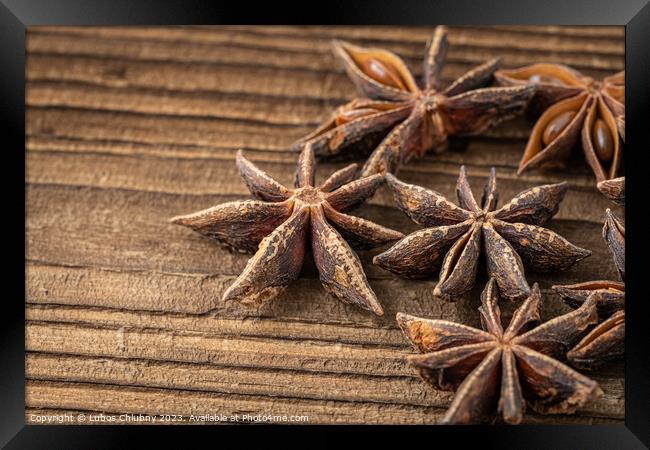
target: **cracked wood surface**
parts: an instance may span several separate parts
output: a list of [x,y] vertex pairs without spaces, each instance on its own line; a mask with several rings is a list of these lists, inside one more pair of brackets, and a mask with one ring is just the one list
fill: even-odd
[[[336,37],[396,51],[420,76],[420,61],[432,28],[376,27],[235,27],[211,28],[184,27],[154,28],[32,27],[27,34],[27,299],[27,422],[32,415],[88,412],[162,414],[308,414],[311,423],[431,423],[441,416],[453,395],[431,390],[401,358],[411,352],[394,320],[396,311],[478,325],[478,296],[484,277],[464,302],[444,303],[432,300],[435,281],[405,281],[371,264],[371,258],[382,249],[360,252],[368,277],[387,313],[378,318],[330,297],[321,286],[310,256],[299,279],[274,301],[255,310],[220,301],[223,292],[244,267],[249,256],[229,252],[192,232],[168,223],[168,218],[249,195],[233,164],[236,149],[244,147],[246,156],[285,184],[292,181],[296,157],[287,149],[338,105],[355,96],[355,89],[331,54],[328,41]],[[612,205],[596,190],[593,177],[579,155],[562,172],[514,174],[531,125],[522,117],[495,128],[482,137],[453,141],[451,151],[405,166],[400,174],[404,181],[435,189],[453,199],[459,164],[466,164],[472,185],[482,186],[491,166],[497,166],[500,197],[504,200],[533,185],[567,180],[571,188],[549,228],[594,254],[562,274],[527,274],[529,283],[539,282],[544,294],[543,319],[568,311],[549,286],[598,279],[618,279],[600,232],[607,206],[622,218],[624,209]],[[443,75],[446,82],[493,56],[503,56],[503,66],[512,67],[542,61],[565,63],[599,79],[624,68],[624,30],[618,27],[451,27],[449,56]],[[623,363],[613,363],[590,375],[600,383],[606,395],[572,416],[544,416],[528,412],[526,423],[622,423],[624,416]],[[388,189],[383,188],[357,213],[378,223],[409,233],[417,227],[394,207]],[[319,163],[318,182],[347,163]],[[514,307],[505,304],[505,321]]]

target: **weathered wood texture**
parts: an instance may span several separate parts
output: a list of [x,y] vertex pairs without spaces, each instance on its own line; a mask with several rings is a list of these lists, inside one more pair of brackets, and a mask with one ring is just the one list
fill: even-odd
[[[233,157],[238,148],[283,183],[291,183],[296,157],[287,150],[292,142],[312,129],[334,107],[355,96],[354,88],[330,53],[329,40],[335,37],[388,48],[403,56],[418,74],[425,43],[432,29],[382,27],[72,28],[37,27],[28,29],[27,90],[27,407],[26,416],[72,412],[203,414],[308,414],[311,423],[432,423],[446,408],[452,395],[431,390],[402,359],[410,351],[393,320],[398,311],[477,324],[478,287],[467,300],[450,305],[432,300],[434,281],[406,282],[370,264],[378,250],[360,253],[372,285],[386,309],[381,319],[332,299],[321,288],[313,263],[308,262],[300,279],[279,298],[255,311],[220,301],[221,293],[243,268],[249,256],[229,252],[186,229],[168,224],[168,218],[248,195],[237,174]],[[562,173],[530,172],[518,178],[514,173],[531,124],[522,118],[504,125],[479,138],[455,142],[451,151],[403,168],[401,177],[452,196],[460,162],[467,165],[475,191],[481,190],[490,166],[498,167],[500,198],[506,199],[531,185],[567,179],[572,188],[551,227],[578,245],[593,250],[593,255],[562,274],[529,274],[530,281],[539,281],[546,295],[545,319],[568,310],[548,289],[553,284],[617,277],[600,233],[605,208],[613,206],[595,190],[593,177],[578,156]],[[450,49],[444,74],[448,80],[490,57],[501,55],[506,67],[548,60],[568,64],[598,78],[624,68],[623,28],[549,27],[450,28]],[[526,415],[526,422],[622,422],[624,411],[623,365],[613,364],[594,374],[606,395],[573,416]],[[383,188],[359,214],[407,232],[416,227],[392,206],[390,194]],[[319,164],[321,179],[344,163]]]

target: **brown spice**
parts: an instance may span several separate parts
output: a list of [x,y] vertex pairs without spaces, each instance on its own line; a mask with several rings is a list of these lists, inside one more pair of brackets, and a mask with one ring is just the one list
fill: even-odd
[[462,165],[456,189],[460,206],[456,206],[437,192],[401,182],[390,173],[385,177],[398,205],[415,223],[428,227],[410,234],[374,258],[374,263],[390,271],[409,278],[420,278],[432,276],[440,265],[440,259],[444,254],[439,279],[434,291],[435,296],[454,301],[471,289],[475,281],[481,249],[485,252],[489,274],[496,279],[502,296],[509,299],[523,299],[531,293],[525,277],[524,266],[536,271],[564,270],[592,253],[576,246],[554,232],[540,226],[556,214],[567,189],[566,183],[539,186],[522,192],[497,211],[496,171],[492,168],[480,206],[475,199],[467,180],[465,169]]
[[173,223],[185,226],[237,250],[250,251],[257,250],[242,273],[222,296],[224,300],[236,300],[246,304],[260,304],[278,295],[298,276],[302,267],[307,245],[311,241],[311,247],[322,284],[329,292],[345,302],[356,305],[382,316],[383,310],[368,282],[358,257],[348,244],[347,239],[358,247],[374,247],[403,237],[402,233],[386,228],[365,219],[343,213],[348,207],[361,203],[372,195],[383,182],[383,176],[377,175],[352,181],[357,171],[356,163],[334,173],[319,187],[314,186],[315,164],[313,151],[308,145],[300,155],[294,190],[283,186],[243,157],[241,150],[237,153],[237,163],[240,173],[252,194],[260,200],[237,201],[224,204],[188,215],[172,218]]
[[[584,339],[568,352],[567,357],[571,364],[577,367],[590,369],[598,366],[610,360],[621,357],[624,353],[625,315],[625,284],[615,281],[599,280],[579,284],[559,286],[553,286],[554,290],[562,296],[566,304],[574,308],[578,307],[592,298],[596,303],[600,319],[606,319],[591,331]],[[609,209],[606,212],[606,219],[603,229],[603,236],[609,248],[622,280],[625,280],[625,228]]]
[[483,88],[492,82],[499,60],[493,59],[463,75],[444,90],[440,85],[440,76],[447,49],[447,29],[439,25],[428,45],[424,63],[424,83],[421,89],[405,63],[396,55],[383,49],[358,47],[342,41],[333,42],[335,55],[341,60],[347,73],[365,99],[356,99],[338,109],[315,131],[294,144],[294,149],[299,150],[305,145],[312,145],[317,156],[329,156],[353,152],[367,155],[370,150],[374,149],[361,172],[362,176],[394,171],[413,157],[420,157],[430,149],[439,152],[446,150],[448,135],[471,135],[481,133],[496,124],[523,112],[535,90],[534,86],[525,86]]
[[625,205],[625,177],[620,177],[609,180],[605,180],[598,183],[597,186],[598,190],[609,199],[615,203],[621,205]]
[[456,391],[456,395],[441,422],[445,424],[467,424],[481,422],[494,416],[496,410],[506,423],[516,424],[521,422],[527,404],[534,410],[541,413],[571,413],[602,393],[596,382],[582,375],[559,361],[587,326],[596,322],[595,300],[587,301],[578,309],[535,327],[540,318],[541,295],[537,283],[533,286],[528,297],[515,312],[507,329],[503,331],[498,303],[499,297],[496,280],[491,278],[482,294],[480,311],[482,330],[443,320],[429,320],[398,313],[397,320],[405,336],[421,354],[408,357],[408,361],[417,368],[424,379],[436,389]]
[[[567,354],[567,358],[573,366],[585,369],[592,369],[608,361],[622,357],[625,350],[625,310],[619,310],[610,317],[598,325],[573,348]],[[596,296],[599,294],[591,294]]]
[[580,138],[586,160],[593,170],[598,182],[616,177],[622,160],[623,152],[619,136],[624,140],[625,126],[624,87],[624,72],[617,73],[598,82],[566,66],[555,64],[542,63],[511,70],[499,70],[494,75],[503,86],[516,86],[533,85],[538,88],[535,97],[531,102],[532,108],[544,111],[537,121],[532,131],[519,166],[518,174],[530,168],[558,166],[566,158]]

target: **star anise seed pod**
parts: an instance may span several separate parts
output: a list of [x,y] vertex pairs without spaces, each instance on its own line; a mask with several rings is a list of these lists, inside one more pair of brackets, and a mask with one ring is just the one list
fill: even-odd
[[[615,281],[599,280],[569,285],[551,287],[564,299],[567,305],[577,309],[590,298],[596,299],[599,317],[605,320],[593,330],[566,355],[572,365],[581,368],[593,368],[607,361],[621,357],[624,353],[625,315],[625,284]],[[625,228],[608,208],[606,214],[606,219],[603,229],[603,236],[609,248],[622,280],[625,281]]]
[[496,170],[492,168],[480,205],[475,200],[467,179],[465,167],[462,165],[456,189],[460,206],[456,206],[439,193],[417,186],[404,183],[391,174],[386,175],[387,184],[392,189],[397,206],[418,224],[427,227],[408,235],[374,258],[374,263],[392,272],[408,278],[423,278],[432,276],[439,266],[440,258],[444,257],[434,295],[447,300],[455,300],[471,289],[475,281],[481,249],[485,253],[489,275],[496,279],[502,296],[512,300],[526,298],[531,292],[525,277],[524,266],[536,271],[564,270],[592,253],[587,250],[577,247],[559,235],[541,226],[556,214],[567,189],[567,183],[540,186],[523,191],[497,211]]
[[605,180],[598,183],[597,187],[600,192],[613,202],[620,205],[625,205],[625,177],[619,177],[609,180]]
[[568,67],[558,64],[540,63],[513,70],[498,70],[495,75],[500,84],[510,86],[537,85],[537,93],[533,103],[545,110],[534,126],[520,162],[518,173],[522,173],[529,168],[558,165],[570,152],[580,138],[586,160],[599,182],[616,177],[623,155],[619,135],[624,136],[624,72],[620,72],[599,82]]
[[589,296],[596,292],[599,294],[597,298],[597,306],[600,318],[606,318],[618,311],[624,309],[625,303],[625,284],[621,282],[610,280],[597,280],[567,285],[555,285],[551,288],[557,292],[569,307],[576,308],[583,304]]
[[172,218],[173,223],[186,226],[206,236],[238,250],[250,251],[257,250],[242,273],[223,295],[224,301],[237,300],[245,304],[260,304],[278,295],[299,275],[309,242],[325,290],[344,301],[381,315],[383,310],[368,282],[358,257],[348,244],[345,239],[360,247],[371,247],[402,238],[403,234],[359,217],[348,215],[342,211],[369,198],[383,182],[383,176],[376,175],[352,181],[357,171],[356,163],[334,173],[319,187],[314,186],[315,164],[313,150],[308,145],[300,155],[294,189],[287,188],[274,180],[245,158],[240,150],[237,154],[237,163],[240,173],[252,194],[260,200],[234,201],[188,215]]
[[603,394],[596,382],[582,375],[559,361],[587,326],[596,322],[595,301],[587,301],[578,309],[537,326],[540,316],[541,297],[538,285],[534,284],[529,296],[514,313],[508,327],[503,331],[498,303],[499,295],[496,280],[490,279],[481,296],[480,316],[483,330],[444,320],[428,320],[401,313],[397,313],[397,320],[405,336],[421,354],[408,357],[409,362],[417,368],[424,379],[436,389],[456,391],[455,397],[441,421],[445,424],[467,424],[479,422],[493,416],[496,410],[506,423],[516,424],[521,423],[527,404],[538,413],[572,413],[590,400]]
[[428,44],[425,56],[422,88],[417,84],[411,72],[401,58],[391,52],[377,48],[364,48],[340,41],[333,42],[335,55],[341,60],[347,73],[365,99],[356,99],[338,109],[315,131],[293,145],[297,151],[307,144],[313,145],[317,156],[333,156],[345,151],[367,152],[378,145],[367,161],[361,172],[362,176],[395,171],[414,156],[421,157],[429,149],[439,152],[446,150],[448,135],[477,135],[496,124],[523,112],[535,90],[534,86],[497,87],[483,88],[491,83],[499,61],[494,59],[466,73],[445,89],[441,89],[441,73],[448,45],[446,27],[440,26],[435,29],[432,40]]
[[[573,348],[567,354],[567,358],[571,364],[575,367],[583,369],[592,369],[601,365],[606,362],[623,356],[625,349],[625,310],[619,310],[613,314],[607,319],[598,325]],[[593,296],[599,296],[595,292]]]

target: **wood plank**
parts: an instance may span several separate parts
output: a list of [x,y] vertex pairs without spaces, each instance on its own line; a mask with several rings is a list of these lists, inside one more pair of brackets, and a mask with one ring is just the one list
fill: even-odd
[[[278,112],[281,117],[268,122],[261,116],[256,120],[239,120],[236,112],[225,114],[225,117],[209,117],[210,111],[204,118],[199,111],[199,116],[152,114],[143,109],[140,113],[122,111],[117,98],[114,110],[94,110],[94,105],[84,100],[81,107],[49,106],[28,109],[28,122],[27,131],[29,136],[43,139],[58,140],[64,139],[91,142],[146,144],[157,147],[163,150],[170,147],[229,148],[244,148],[262,150],[266,152],[287,153],[291,145],[301,134],[317,124],[318,120],[308,124],[293,112],[284,115],[290,108],[287,102]],[[508,129],[496,128],[483,138],[500,139],[499,143],[512,151],[510,165],[514,167],[525,145],[524,137],[531,126],[522,120],[510,123]],[[165,104],[167,100],[154,97],[155,104]],[[447,152],[437,157],[448,157],[454,152]],[[77,92],[77,97],[85,98],[84,92]],[[509,142],[505,139],[515,140],[519,142]],[[307,111],[299,108],[298,113]],[[277,124],[278,119],[284,124]]]
[[230,415],[241,414],[307,415],[310,423],[381,423],[389,420],[394,423],[431,423],[443,412],[438,408],[416,408],[399,405],[391,405],[368,403],[330,402],[262,397],[189,391],[119,387],[113,386],[46,382],[35,381],[27,383],[27,401],[31,407],[52,407],[103,411],[108,413],[123,412],[139,412],[147,414],[178,414],[189,415],[220,414]]
[[[498,168],[498,176],[501,183],[510,184],[507,180],[513,180],[517,184],[526,188],[530,186],[567,181],[571,190],[586,192],[593,196],[596,192],[593,174],[589,172],[583,159],[572,161],[567,169],[561,172],[531,171],[517,176],[514,161],[519,159],[521,152],[521,144],[511,144],[488,140],[473,140],[464,148],[437,155],[431,154],[424,157],[419,165],[406,165],[400,172],[399,177],[428,186],[436,174],[445,174],[457,177],[459,164],[464,164],[472,176],[481,175],[476,183],[480,186],[490,167]],[[233,171],[236,150],[241,148],[245,149],[245,156],[265,170],[272,176],[290,183],[297,159],[297,154],[285,151],[268,151],[240,146],[227,148],[189,144],[155,143],[141,142],[129,140],[95,140],[82,138],[47,136],[30,136],[27,140],[27,148],[34,152],[57,153],[87,153],[95,155],[123,155],[131,157],[125,163],[141,157],[148,159],[169,158],[173,159],[203,161],[207,164],[217,164],[226,172],[228,165]],[[350,160],[338,162],[320,160],[317,169],[317,178],[321,179],[352,162],[359,164],[363,162]],[[614,206],[595,196],[594,200],[598,209]],[[196,175],[206,176],[206,171]],[[196,193],[206,193],[202,189]],[[35,159],[40,157],[33,155]]]
[[[301,33],[300,38],[309,40],[312,45],[299,51],[287,52],[286,47],[269,45],[266,39],[252,44],[233,41],[226,33],[217,29],[215,33],[224,35],[223,41],[218,43],[192,42],[176,40],[171,43],[150,38],[141,38],[137,40],[115,33],[109,38],[103,38],[37,31],[30,33],[27,43],[27,49],[31,54],[46,55],[67,55],[151,61],[236,64],[251,65],[251,61],[258,61],[259,65],[316,70],[331,70],[331,61],[329,38],[351,39],[363,45],[380,45],[400,54],[417,71],[424,52],[423,43],[431,37],[427,35],[406,45],[401,41],[396,42],[373,40],[369,43],[360,35],[344,33],[330,33],[315,39],[313,34]],[[598,41],[569,40],[562,36],[541,35],[534,43],[520,39],[520,33],[489,30],[490,36],[461,33],[452,28],[450,39],[451,47],[446,60],[447,66],[461,63],[473,64],[490,54],[497,52],[507,66],[513,66],[526,63],[531,56],[574,66],[598,73],[614,70],[619,66],[624,49],[623,43],[610,40]],[[494,40],[494,33],[508,36],[520,46],[503,45],[501,40]],[[601,57],[594,67],[590,54],[597,54]],[[584,53],[585,45],[591,49],[589,53]]]
[[[124,154],[124,155],[206,159],[213,158],[234,160],[235,149],[242,148],[255,153],[247,155],[255,161],[282,161],[293,165],[297,155],[287,150],[298,136],[293,128],[284,128],[269,124],[205,118],[157,116],[56,108],[52,109],[33,108],[28,111],[28,149],[32,150]],[[537,184],[568,180],[575,187],[585,188],[596,195],[593,175],[587,166],[582,155],[577,148],[566,170],[558,172],[530,171],[516,177],[515,173],[525,142],[511,135],[518,122],[509,123],[493,130],[489,138],[453,140],[451,151],[436,155],[428,154],[420,164],[406,165],[400,173],[419,172],[434,174],[441,170],[456,176],[459,164],[466,164],[471,175],[478,169],[485,174],[490,166],[500,167],[499,178],[506,177]],[[342,167],[342,163],[323,162],[319,167],[321,174]],[[523,136],[529,126],[522,121],[516,134]],[[609,206],[597,194],[593,199],[604,207]],[[284,169],[288,181],[292,175],[294,167]],[[503,136],[502,130],[507,128],[509,136]]]
[[[179,333],[202,334],[222,338],[236,338],[281,339],[297,341],[302,340],[328,345],[343,343],[367,348],[412,351],[394,322],[385,325],[377,324],[347,324],[341,321],[310,321],[308,316],[293,319],[279,315],[264,317],[241,317],[221,311],[215,315],[175,313],[162,314],[148,311],[108,308],[93,306],[85,307],[81,301],[78,305],[70,306],[51,304],[28,304],[26,315],[29,321],[44,324],[96,327],[115,330],[128,329],[135,331],[145,330],[150,331],[161,330],[168,333]],[[465,310],[445,308],[435,317],[451,320],[459,320],[460,315],[465,315],[463,322],[473,326],[480,326],[476,309]],[[552,301],[552,297],[545,295],[542,307],[542,320],[546,320],[568,311],[568,307]],[[603,365],[596,373],[589,374],[605,379],[620,378],[623,365],[619,362]],[[504,319],[508,321],[513,308],[503,304]]]
[[[30,31],[66,34],[74,34],[87,37],[96,36],[107,38],[121,36],[133,38],[154,37],[170,41],[176,41],[184,38],[195,39],[199,36],[215,36],[220,30],[257,35],[326,35],[341,34],[360,38],[392,40],[399,42],[417,41],[430,37],[432,26],[409,26],[377,25],[368,26],[330,25],[256,25],[174,26],[170,27],[156,26],[139,27],[121,26],[99,26],[95,27],[38,25],[30,27]],[[537,25],[464,25],[462,26],[449,26],[451,30],[472,32],[506,30],[517,32],[520,37],[535,35],[553,35],[564,36],[591,41],[598,39],[610,40],[624,37],[624,26],[597,26]]]
[[[420,382],[415,371],[401,362],[399,356],[411,353],[398,330],[371,328],[289,322],[273,319],[235,321],[211,317],[150,314],[92,308],[32,306],[28,310],[30,329],[28,349],[49,354],[31,353],[29,359],[50,361],[43,367],[28,364],[29,378],[54,380],[65,379],[87,382],[145,386],[166,386],[160,378],[171,377],[176,381],[167,383],[166,387],[252,394],[258,391],[267,394],[352,401],[377,401],[426,406],[448,406],[450,394],[430,389]],[[619,364],[607,367],[592,375],[605,391],[605,396],[578,413],[595,417],[623,417],[624,384],[621,377],[623,366]],[[313,346],[291,359],[296,365],[279,367],[268,370],[274,347],[268,344],[277,341],[282,335],[301,346]],[[372,350],[378,361],[385,359],[393,371],[377,371],[367,350]],[[336,376],[340,390],[324,392],[318,388]],[[102,344],[99,348],[88,341],[88,335],[96,336],[92,329],[98,326]],[[188,352],[185,345],[200,336],[200,346]],[[371,391],[358,387],[365,376]],[[208,376],[222,372],[231,374],[222,376]],[[277,394],[273,386],[283,386]],[[220,385],[205,384],[208,379]],[[265,389],[264,379],[272,386]],[[62,356],[58,353],[83,356]],[[254,378],[260,382],[245,382]]]
[[[185,296],[193,300],[175,300],[183,297],[179,289],[158,290],[155,295],[147,293],[153,290],[158,277],[151,275],[151,280],[128,273],[103,278],[98,275],[99,270],[45,267],[31,265],[27,268],[34,280],[28,285],[29,303],[26,314],[29,320],[117,328],[122,327],[203,332],[226,336],[317,340],[389,347],[406,346],[404,338],[393,319],[395,312],[400,311],[422,316],[461,322],[474,326],[480,326],[476,302],[472,300],[452,303],[441,302],[431,298],[432,289],[426,284],[417,292],[414,286],[400,287],[408,293],[400,296],[398,287],[385,282],[372,283],[381,292],[391,293],[391,297],[382,297],[387,312],[384,317],[376,317],[347,306],[326,295],[319,287],[300,280],[290,288],[288,294],[260,309],[250,309],[219,302],[220,292],[207,290],[197,293],[199,286],[189,283]],[[561,301],[545,288],[542,319],[547,320],[571,310]],[[123,282],[131,279],[140,290],[122,286],[111,289],[108,282]],[[503,304],[504,321],[508,319],[516,304]],[[301,300],[310,294],[310,301]]]
[[[340,104],[357,95],[353,85],[341,70],[316,72],[302,69],[267,67],[257,64],[249,67],[221,64],[189,64],[184,62],[123,60],[85,57],[63,57],[31,55],[28,59],[27,78],[29,82],[63,82],[105,87],[121,88],[130,91],[145,89],[163,90],[169,93],[221,94],[247,94],[262,97],[278,97],[300,100],[308,99]],[[448,65],[445,70],[445,83],[449,83],[471,69],[471,65],[456,66]],[[619,63],[609,75],[623,68]],[[333,60],[329,67],[337,67]],[[476,52],[484,58],[484,54]]]
[[[337,374],[283,370],[253,369],[212,365],[177,363],[147,360],[120,359],[29,353],[26,362],[26,373],[29,380],[68,381],[98,384],[118,384],[124,386],[152,387],[286,398],[314,399],[353,402],[367,402],[438,407],[446,407],[452,396],[448,393],[440,393],[428,388],[416,377],[360,376],[356,375],[342,376]],[[405,392],[405,397],[396,398],[396,392]],[[323,386],[332,386],[324,393]]]
[[[329,39],[340,38],[355,40],[365,45],[381,45],[395,52],[398,46],[410,49],[412,57],[421,58],[423,50],[422,43],[431,38],[432,28],[428,27],[259,27],[253,29],[246,27],[213,27],[165,29],[161,28],[133,29],[86,29],[75,27],[47,28],[36,27],[35,32],[83,36],[84,38],[127,39],[134,41],[165,42],[172,45],[181,43],[208,44],[215,46],[230,45],[242,48],[278,48],[284,51],[309,52],[317,51],[323,53],[329,51]],[[522,30],[512,27],[449,27],[449,39],[452,46],[450,53],[466,51],[470,48],[504,52],[523,51],[527,53],[574,54],[585,53],[621,56],[624,52],[623,27],[582,28],[583,33],[589,33],[586,39],[559,27],[528,27]],[[599,35],[607,39],[594,40]],[[591,67],[599,63],[592,60]]]
[[[81,186],[135,190],[173,194],[237,196],[243,199],[251,196],[238,173],[234,161],[234,151],[225,151],[213,161],[202,159],[143,157],[139,155],[76,154],[65,152],[30,152],[27,157],[27,181],[36,184],[67,184]],[[585,204],[593,195],[594,188],[590,182],[587,186],[573,186],[562,203],[557,218],[602,223],[605,209],[612,205],[604,198],[595,200],[595,204]],[[437,164],[431,173],[404,171],[399,177],[405,181],[432,188],[447,195],[454,201],[454,192],[450,190],[458,176],[458,166],[451,162]],[[269,172],[269,174],[288,187],[292,186],[295,169],[295,156],[288,155],[278,158],[246,153],[248,157]],[[499,170],[499,193],[504,202],[526,189],[537,184],[513,175],[514,168],[507,170]],[[478,166],[468,166],[470,177],[477,191],[483,185],[490,168]],[[383,188],[370,204],[392,206],[394,201],[388,188]],[[330,165],[320,164],[317,181],[322,182],[330,174],[345,164]],[[476,159],[486,157],[476,148]],[[266,159],[279,162],[261,164]],[[147,160],[147,164],[137,164],[143,159]],[[616,208],[613,212],[620,213],[623,208]],[[430,175],[436,175],[434,181],[430,182]],[[95,167],[101,167],[102,171],[95,171]]]
[[[308,99],[284,99],[245,93],[239,94],[217,93],[178,93],[149,89],[126,89],[111,87],[100,87],[83,84],[48,82],[29,82],[26,93],[27,104],[34,107],[49,108],[48,112],[53,112],[51,108],[59,108],[63,113],[78,114],[87,114],[96,110],[146,115],[225,119],[230,120],[240,120],[252,125],[256,122],[260,125],[270,124],[284,126],[289,138],[301,135],[324,119],[332,108],[343,102]],[[38,115],[38,110],[30,109],[30,114]],[[34,129],[33,133],[43,133],[39,129]],[[39,125],[39,120],[35,119],[34,125]],[[73,109],[68,112],[64,108]]]
[[173,92],[222,93],[238,94],[243,93],[273,97],[318,99],[342,102],[356,95],[352,83],[346,82],[344,73],[320,73],[303,70],[300,71],[269,67],[247,67],[245,71],[239,66],[217,65],[190,65],[182,63],[158,62],[117,61],[107,59],[70,57],[63,58],[33,55],[28,58],[28,81],[50,81],[86,83],[99,86],[162,89]]
[[[111,413],[115,418],[115,422],[107,423],[99,421],[88,422],[88,414],[108,416],[109,415],[101,411],[42,408],[27,408],[25,414],[25,422],[33,425],[46,423],[51,425],[64,424],[91,425],[115,425],[146,426],[151,423],[141,419],[134,419],[139,413]],[[567,416],[567,420],[562,416],[535,416],[529,415],[524,418],[526,424],[576,424],[585,425],[602,424],[623,425],[624,421],[620,419],[598,418],[575,416]],[[172,417],[158,416],[155,424],[161,424],[161,419],[165,425],[213,425],[219,423],[215,417],[211,418],[204,416],[184,416]],[[79,415],[83,415],[83,420],[78,419]],[[126,414],[132,414],[129,419]],[[55,422],[58,418],[62,422]],[[124,418],[119,417],[124,414]],[[233,421],[236,419],[227,419]]]
[[[258,370],[166,362],[37,354],[31,353],[27,359],[27,375],[30,380],[45,380],[49,381],[68,380],[81,383],[104,384],[116,384],[152,388],[173,388],[181,390],[211,392],[236,395],[256,395],[283,399],[287,398],[359,403],[377,403],[425,408],[446,408],[453,397],[449,392],[439,392],[428,388],[416,377],[377,377],[339,376],[322,373]],[[622,396],[621,386],[616,382],[598,380],[609,391],[617,389]],[[592,417],[593,410],[585,409],[576,415]],[[405,392],[406,396],[395,397],[396,392]],[[323,385],[332,386],[325,392],[321,389]]]
[[238,367],[252,367],[282,370],[367,374],[379,376],[406,376],[409,372],[402,361],[406,353],[401,349],[333,343],[328,344],[318,341],[244,337],[227,337],[194,332],[128,329],[124,327],[114,329],[91,325],[81,325],[31,322],[26,327],[26,347],[28,351],[116,357],[188,362]]
[[[76,297],[76,303],[68,305],[56,298],[46,301],[42,296],[30,298],[26,313],[29,321],[91,326],[95,325],[111,329],[123,327],[134,329],[164,330],[168,332],[184,331],[194,333],[203,333],[225,337],[245,337],[321,341],[325,343],[342,343],[372,346],[407,348],[407,344],[401,332],[392,320],[382,324],[378,319],[375,323],[352,322],[353,316],[348,318],[348,324],[343,318],[333,315],[328,318],[315,317],[311,314],[293,317],[287,314],[258,314],[233,309],[216,311],[210,314],[205,314],[187,311],[189,305],[182,305],[169,308],[163,315],[158,309],[159,305],[151,307],[145,304],[138,310],[132,309],[134,301],[123,308],[117,302],[107,305],[92,296],[84,297],[70,288],[66,295]],[[463,313],[460,309],[439,305],[439,316],[451,320]],[[468,322],[476,322],[478,317],[468,318]],[[427,306],[428,312],[432,312],[435,306]],[[545,305],[546,313],[551,309],[549,305]]]
[[[115,413],[173,414],[194,415],[219,414],[229,415],[260,414],[309,416],[309,424],[329,423],[346,424],[376,424],[387,423],[430,424],[440,417],[444,411],[438,408],[420,408],[370,403],[329,402],[315,401],[301,401],[249,396],[240,396],[201,392],[157,389],[119,387],[106,385],[70,384],[36,381],[27,382],[27,399],[31,407],[40,408],[57,408]],[[567,423],[601,423],[593,418],[584,419],[577,416],[562,416],[561,420]],[[539,418],[530,423],[549,422]]]
[[[407,311],[452,319],[466,319],[474,314],[475,304],[437,302],[432,298],[434,283],[425,281],[415,282],[408,285],[408,290],[404,291],[405,282],[401,280],[370,280],[386,309],[385,317],[376,317],[337,300],[326,293],[310,269],[274,301],[258,308],[250,308],[234,303],[224,303],[221,299],[223,292],[235,280],[235,275],[229,276],[210,274],[181,275],[166,273],[101,269],[43,267],[31,264],[27,269],[30,280],[28,284],[29,302],[45,304],[97,306],[137,311],[141,310],[172,313],[207,314],[251,320],[257,317],[272,317],[323,323],[340,323],[356,326],[394,326],[394,317],[397,311]],[[132,282],[131,286],[124,285],[114,286],[111,282]]]
[[[219,128],[229,128],[235,125],[252,127],[273,125],[280,127],[277,131],[286,134],[287,142],[284,146],[284,151],[299,137],[310,131],[328,117],[332,109],[345,102],[340,100],[296,99],[277,98],[246,93],[194,93],[188,92],[174,93],[158,89],[133,89],[129,90],[113,87],[101,87],[80,83],[59,83],[52,81],[28,82],[27,91],[28,114],[32,116],[30,134],[44,134],[58,130],[51,125],[41,128],[49,113],[55,116],[49,120],[68,114],[72,120],[87,116],[89,120],[103,115],[110,120],[118,120],[133,117],[154,120],[168,120],[173,124],[173,119],[182,119]],[[488,131],[482,137],[526,140],[532,124],[522,119],[508,121],[508,127],[499,127]],[[232,124],[233,119],[242,123]]]

